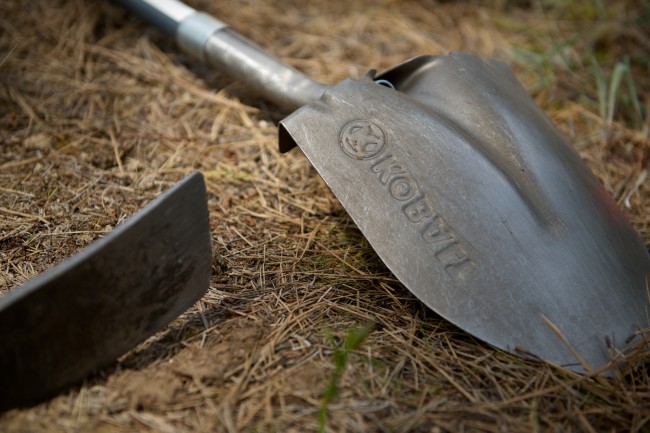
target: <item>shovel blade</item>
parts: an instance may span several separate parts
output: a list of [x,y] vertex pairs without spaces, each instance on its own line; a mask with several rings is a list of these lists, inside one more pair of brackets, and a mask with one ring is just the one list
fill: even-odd
[[198,300],[208,290],[211,267],[211,251],[207,205],[203,177],[198,173],[194,173],[157,198],[141,211],[109,234],[51,270],[0,298],[0,410],[37,403],[70,385],[79,382],[91,372],[107,365],[161,329]]
[[287,149],[297,144],[319,172],[378,254],[398,279],[428,307],[468,332],[494,346],[513,353],[537,357],[580,372],[605,365],[615,351],[623,350],[640,339],[637,331],[648,326],[648,284],[650,273],[650,257],[644,245],[617,207],[615,202],[504,64],[457,53],[446,57],[418,57],[376,78],[392,82],[396,91],[367,80],[346,80],[325,93],[321,100],[295,112],[280,124],[280,147]]

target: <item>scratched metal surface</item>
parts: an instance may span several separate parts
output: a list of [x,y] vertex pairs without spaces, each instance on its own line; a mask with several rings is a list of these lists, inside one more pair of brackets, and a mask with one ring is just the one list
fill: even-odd
[[198,300],[208,289],[211,265],[210,238],[205,190],[202,175],[195,173],[164,194],[121,226],[55,268],[11,292],[0,300],[0,396],[0,410],[35,403],[82,379],[92,372],[107,365],[161,329]]
[[[650,258],[642,242],[609,195],[504,64],[457,53],[453,56],[420,58],[397,68],[380,77],[395,83],[397,92],[368,80],[347,80],[327,93],[320,102],[301,109],[282,123],[281,137],[288,148],[296,141],[386,264],[410,290],[436,312],[472,334],[493,345],[515,353],[533,355],[581,372],[585,370],[571,350],[575,349],[592,367],[603,367],[610,359],[610,342],[619,351],[638,341],[631,338],[638,329],[648,326],[648,302],[645,284],[650,273]],[[558,336],[558,329],[570,346]]]

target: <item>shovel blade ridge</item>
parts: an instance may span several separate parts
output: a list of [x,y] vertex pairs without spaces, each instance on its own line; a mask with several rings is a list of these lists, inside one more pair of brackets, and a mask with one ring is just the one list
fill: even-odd
[[[613,352],[624,351],[640,339],[639,330],[648,327],[648,282],[650,278],[650,257],[646,247],[619,210],[616,203],[504,64],[464,54],[415,58],[375,78],[392,82],[396,91],[367,80],[346,80],[325,93],[321,100],[299,110],[280,123],[280,146],[285,149],[297,144],[319,172],[386,265],[407,288],[434,311],[480,339],[503,350],[539,358],[581,372],[606,365]],[[583,366],[576,353],[587,363]]]

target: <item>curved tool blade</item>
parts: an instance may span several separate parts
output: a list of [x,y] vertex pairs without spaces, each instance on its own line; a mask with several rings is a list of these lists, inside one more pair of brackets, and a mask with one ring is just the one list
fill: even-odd
[[186,52],[237,77],[282,107],[293,109],[308,103],[280,124],[280,148],[283,152],[298,144],[393,273],[430,308],[490,344],[514,353],[529,354],[581,371],[604,365],[613,353],[627,346],[640,328],[648,326],[648,287],[650,260],[647,250],[610,197],[504,64],[459,54],[443,57],[417,57],[376,78],[393,84],[397,92],[377,85],[370,80],[349,80],[330,88],[307,78],[228,29],[222,23],[175,0],[117,0],[173,35]]
[[0,410],[36,403],[81,380],[91,372],[110,363],[165,326],[199,299],[208,290],[211,266],[211,251],[207,205],[202,174],[194,173],[157,198],[144,209],[107,235],[50,271],[14,290],[0,300]]
[[419,57],[376,78],[391,81],[398,91],[364,80],[347,80],[325,93],[320,101],[300,109],[281,123],[281,148],[300,146],[387,266],[426,305],[461,328],[499,348],[520,354],[530,354],[581,372],[607,363],[613,350],[621,350],[632,342],[635,332],[648,325],[648,286],[650,279],[650,257],[644,245],[605,190],[504,64],[457,53],[446,57]]

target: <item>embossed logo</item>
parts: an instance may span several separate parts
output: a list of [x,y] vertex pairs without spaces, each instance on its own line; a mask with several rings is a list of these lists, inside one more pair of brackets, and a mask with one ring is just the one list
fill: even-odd
[[476,266],[468,254],[464,241],[445,219],[437,213],[433,201],[420,187],[416,179],[391,151],[384,152],[387,140],[383,129],[375,123],[367,120],[357,120],[349,123],[342,129],[340,136],[340,144],[343,151],[349,156],[357,160],[365,160],[370,172],[374,174],[379,183],[384,186],[388,194],[400,208],[409,226],[418,231],[421,241],[430,250],[446,272],[452,279],[458,282],[463,280],[474,271]]
[[422,191],[415,177],[388,151],[370,162],[370,168],[381,184],[385,186],[392,198],[397,202],[401,202],[401,209],[407,220],[420,230],[420,237],[432,252],[450,277],[456,281],[460,281],[473,271],[475,265],[470,258],[463,244],[462,240],[451,226],[436,211],[430,198]]
[[347,124],[340,133],[340,144],[344,152],[351,157],[359,160],[372,158],[382,152],[386,143],[384,131],[377,125],[369,121],[363,120],[357,120]]

